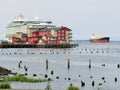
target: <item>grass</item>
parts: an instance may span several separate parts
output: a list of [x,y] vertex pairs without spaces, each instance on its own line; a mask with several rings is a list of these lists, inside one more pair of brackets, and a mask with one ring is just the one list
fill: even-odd
[[1,82],[0,85],[0,89],[11,89],[11,87],[9,83],[7,82]]
[[80,88],[76,86],[74,86],[71,84],[70,84],[67,89],[68,90],[80,90]]
[[31,83],[38,82],[46,82],[51,80],[45,79],[37,79],[25,77],[24,75],[17,75],[13,76],[4,78],[4,81],[11,81],[24,82],[33,82]]

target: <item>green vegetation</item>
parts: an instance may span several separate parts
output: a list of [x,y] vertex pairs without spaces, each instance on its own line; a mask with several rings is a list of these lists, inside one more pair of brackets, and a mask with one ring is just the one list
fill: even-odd
[[45,90],[52,90],[50,83],[48,82],[47,86],[46,86]]
[[33,82],[31,83],[38,82],[47,82],[52,80],[50,78],[46,79],[37,79],[25,77],[25,75],[20,74],[18,75],[7,77],[6,77],[2,80],[5,82],[0,82],[0,89],[3,89],[1,90],[6,89],[11,89],[11,87],[9,83],[7,82],[11,81],[24,82]]
[[37,79],[25,77],[26,76],[19,74],[21,75],[17,75],[9,77],[4,78],[4,81],[11,81],[24,82],[46,82],[51,80],[45,79]]
[[7,82],[1,82],[0,85],[0,89],[11,89],[11,87],[9,83]]
[[75,86],[74,86],[71,84],[70,84],[67,89],[68,90],[80,90],[79,87]]

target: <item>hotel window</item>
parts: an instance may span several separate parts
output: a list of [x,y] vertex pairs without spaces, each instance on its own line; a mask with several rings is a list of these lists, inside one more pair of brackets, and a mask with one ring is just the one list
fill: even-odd
[[60,37],[58,37],[58,40],[60,40]]
[[60,36],[60,34],[57,35]]
[[64,40],[64,37],[62,37],[62,40]]

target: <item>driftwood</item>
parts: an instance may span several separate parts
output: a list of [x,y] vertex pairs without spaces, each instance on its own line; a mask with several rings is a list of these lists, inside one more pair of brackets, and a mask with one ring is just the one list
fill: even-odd
[[17,73],[13,73],[11,70],[9,70],[6,68],[0,66],[0,76],[2,76],[11,74],[15,74]]

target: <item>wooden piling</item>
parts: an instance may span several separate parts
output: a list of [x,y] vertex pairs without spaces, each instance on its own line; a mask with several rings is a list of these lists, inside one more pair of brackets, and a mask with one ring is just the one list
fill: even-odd
[[28,69],[25,64],[24,69],[26,71],[28,71]]
[[115,77],[115,82],[117,82],[117,77]]
[[91,59],[89,59],[89,70],[91,67]]
[[118,63],[117,68],[120,68],[120,64],[119,65]]
[[92,82],[92,86],[94,86],[95,82],[93,80]]
[[67,66],[68,64],[67,68],[70,69],[70,60],[68,58],[68,61]]
[[51,75],[55,74],[54,73],[53,69],[51,72]]
[[48,60],[46,58],[46,71],[48,68]]
[[18,65],[19,68],[21,68],[21,65],[22,61],[20,61]]

